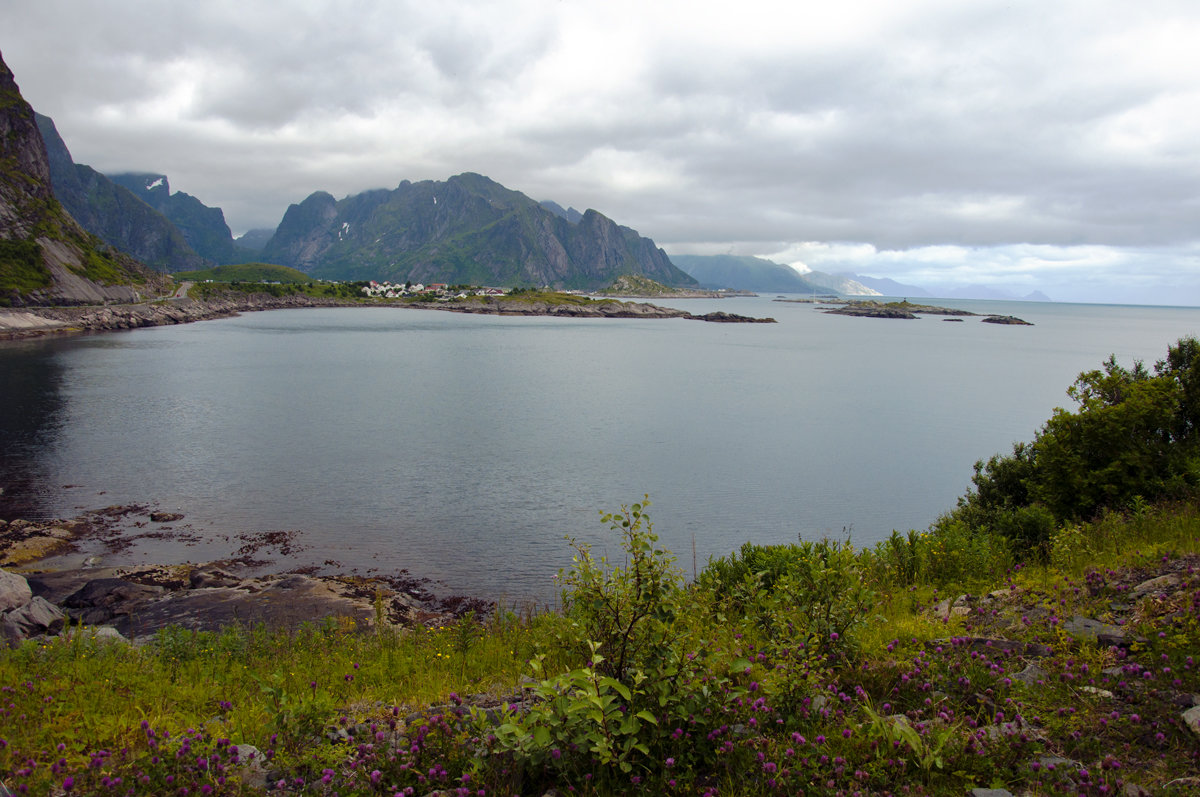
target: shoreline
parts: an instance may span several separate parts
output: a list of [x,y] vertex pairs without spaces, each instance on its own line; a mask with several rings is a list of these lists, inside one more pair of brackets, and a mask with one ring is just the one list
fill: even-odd
[[235,316],[245,312],[316,307],[385,307],[401,309],[423,309],[476,314],[586,318],[678,318],[713,322],[754,323],[775,323],[773,318],[753,318],[720,312],[702,315],[642,302],[610,300],[583,304],[558,304],[546,301],[513,299],[502,297],[473,297],[477,301],[385,303],[381,302],[361,302],[296,294],[276,296],[264,293],[230,294],[214,299],[200,300],[184,297],[158,300],[152,303],[118,305],[30,306],[0,310],[0,340],[21,340],[48,336],[71,335],[180,324]]
[[[354,571],[329,573],[313,566],[287,566],[289,532],[267,532],[244,535],[245,543],[228,557],[211,561],[168,564],[106,564],[106,554],[119,554],[131,541],[123,524],[136,518],[135,527],[152,527],[141,534],[171,536],[183,515],[152,510],[144,505],[122,505],[91,511],[70,519],[0,521],[0,578],[19,578],[27,582],[33,598],[41,600],[63,620],[98,628],[111,627],[112,632],[134,641],[154,636],[160,629],[175,626],[197,631],[218,631],[234,623],[294,629],[306,624],[349,623],[360,629],[441,625],[467,615],[486,616],[496,609],[494,602],[468,596],[434,594],[434,582],[403,570],[387,575],[362,575]],[[266,548],[282,559],[259,558]]]

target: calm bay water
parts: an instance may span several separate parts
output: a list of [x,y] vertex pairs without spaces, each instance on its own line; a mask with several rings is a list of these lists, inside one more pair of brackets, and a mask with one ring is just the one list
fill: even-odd
[[0,345],[0,516],[67,517],[111,504],[142,503],[185,514],[189,543],[146,538],[110,561],[199,561],[231,555],[247,533],[295,530],[297,550],[275,562],[276,569],[337,561],[332,570],[403,570],[442,581],[441,591],[515,599],[552,597],[552,575],[571,560],[565,534],[617,553],[598,513],[650,494],[656,531],[690,574],[694,544],[698,564],[750,542],[779,543],[829,535],[869,545],[897,529],[924,528],[966,491],[973,462],[1032,437],[1079,371],[1097,367],[1108,354],[1154,362],[1181,335],[1200,335],[1200,309],[950,301],[946,305],[1021,316],[1036,326],[1013,327],[925,318],[915,321],[845,318],[762,297],[676,302],[696,314],[715,310],[778,318],[776,325],[711,324],[691,321],[501,318],[385,308],[272,311],[184,326]]

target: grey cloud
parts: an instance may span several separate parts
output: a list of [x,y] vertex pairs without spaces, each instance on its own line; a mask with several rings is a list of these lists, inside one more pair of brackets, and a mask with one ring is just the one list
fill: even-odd
[[[223,207],[234,229],[275,225],[288,205],[319,189],[339,194],[477,170],[536,198],[597,209],[669,246],[738,246],[766,253],[788,241],[863,242],[885,251],[923,251],[944,243],[968,248],[973,266],[1001,270],[1013,245],[1101,246],[1153,254],[1127,260],[1150,281],[1195,265],[1200,159],[1193,145],[1200,118],[1187,104],[1200,98],[1200,59],[1187,44],[1189,32],[1200,32],[1200,11],[1189,4],[947,2],[815,4],[787,10],[752,0],[734,13],[724,4],[690,3],[688,16],[674,18],[660,7],[542,3],[532,0],[466,6],[368,2],[158,4],[126,1],[101,5],[47,1],[0,7],[0,47],[34,107],[54,117],[77,159],[102,169],[152,169],[169,173],[173,185]],[[893,258],[873,257],[876,268],[897,267]]]

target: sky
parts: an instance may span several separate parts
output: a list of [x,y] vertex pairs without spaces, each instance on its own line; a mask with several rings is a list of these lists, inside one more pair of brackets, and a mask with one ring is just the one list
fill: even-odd
[[0,2],[0,51],[34,109],[53,118],[75,160],[107,173],[145,171],[167,174],[172,188],[222,208],[233,232],[276,227],[288,206],[321,189],[339,197],[472,170],[536,199],[601,212],[675,253],[757,255],[805,269],[885,277],[934,290],[985,284],[1019,296],[1038,289],[1058,301],[1200,305],[1200,4],[1190,0],[821,0],[710,2],[703,0],[543,0],[204,2]]

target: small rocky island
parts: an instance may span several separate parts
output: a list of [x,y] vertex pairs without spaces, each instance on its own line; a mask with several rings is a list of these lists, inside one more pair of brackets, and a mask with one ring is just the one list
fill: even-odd
[[[961,321],[963,317],[974,317],[980,314],[958,309],[913,303],[906,300],[884,303],[872,300],[847,300],[837,307],[822,308],[824,313],[858,317],[904,319],[916,319],[923,315],[947,316],[942,320],[956,320]],[[989,315],[981,320],[986,323],[1013,325],[1033,325],[1029,322],[1012,316]]]

